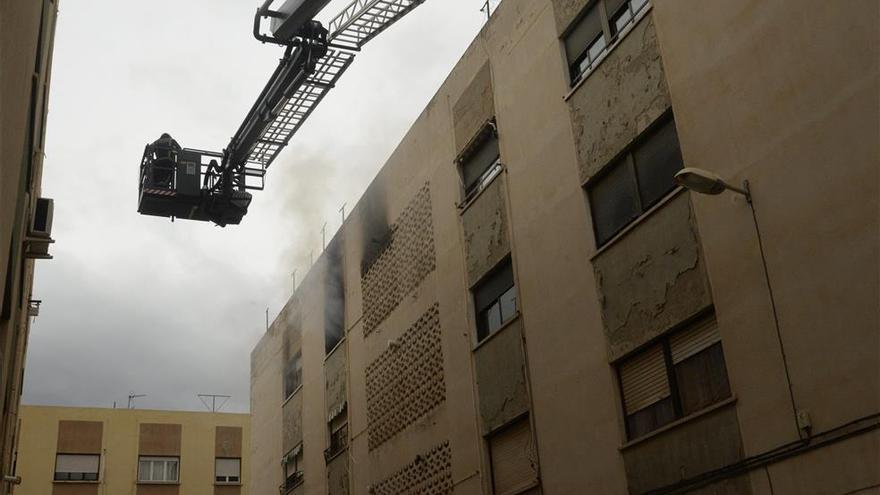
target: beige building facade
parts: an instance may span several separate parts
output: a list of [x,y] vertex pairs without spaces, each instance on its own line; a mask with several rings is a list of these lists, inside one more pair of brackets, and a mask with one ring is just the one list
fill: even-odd
[[[402,141],[251,354],[252,472],[254,494],[612,494],[880,494],[880,27],[877,2],[648,0],[505,0],[500,5]],[[672,176],[685,167],[710,170],[741,191],[701,194],[679,186]]]
[[58,0],[4,1],[0,2],[0,494],[9,493],[11,488],[13,454],[30,320],[38,313],[40,301],[31,294],[35,260],[50,258],[52,201],[41,197],[42,170],[54,35],[58,6]]
[[16,468],[16,474],[20,483],[13,490],[17,495],[248,495],[250,483],[250,415],[242,414],[124,409],[58,407],[22,405]]

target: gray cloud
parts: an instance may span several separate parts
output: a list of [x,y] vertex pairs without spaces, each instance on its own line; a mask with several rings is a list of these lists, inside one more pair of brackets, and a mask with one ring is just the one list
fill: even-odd
[[[108,0],[62,3],[57,31],[44,174],[44,195],[56,199],[54,260],[38,262],[34,297],[46,301],[32,328],[23,399],[28,403],[110,407],[115,400],[124,406],[128,392],[149,394],[137,403],[140,408],[201,409],[196,393],[233,394],[226,411],[248,410],[249,352],[264,331],[267,306],[272,319],[290,294],[290,271],[307,269],[309,250],[320,251],[320,225],[328,221],[328,241],[339,224],[339,205],[353,205],[484,22],[479,0],[429,0],[399,25],[382,34],[359,54],[353,67],[270,169],[265,191],[258,193],[243,225],[221,229],[208,224],[143,217],[136,214],[137,166],[144,144],[168,130],[185,146],[219,150],[226,144],[276,64],[282,49],[256,42],[249,33],[256,3],[227,0],[164,0],[122,4]],[[334,12],[347,2],[336,0],[327,11]]]

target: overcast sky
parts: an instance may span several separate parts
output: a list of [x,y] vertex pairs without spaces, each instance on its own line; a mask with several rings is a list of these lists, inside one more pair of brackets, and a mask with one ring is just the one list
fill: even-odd
[[[183,146],[220,151],[227,143],[275,67],[283,48],[259,43],[250,35],[257,0],[155,0],[140,2],[66,0],[60,3],[52,78],[42,195],[55,198],[53,261],[38,261],[33,298],[45,301],[31,329],[23,399],[28,404],[125,407],[129,392],[148,395],[135,401],[140,408],[202,410],[197,393],[232,394],[224,412],[247,412],[249,399],[249,352],[265,330],[265,310],[272,320],[291,293],[291,270],[307,270],[310,250],[321,250],[321,224],[328,222],[328,239],[339,226],[342,203],[352,207],[484,23],[483,0],[430,0],[371,43],[271,167],[265,191],[257,192],[243,224],[222,229],[211,224],[141,216],[136,213],[138,164],[145,144],[167,131]],[[349,0],[336,0],[320,15],[325,21]]]

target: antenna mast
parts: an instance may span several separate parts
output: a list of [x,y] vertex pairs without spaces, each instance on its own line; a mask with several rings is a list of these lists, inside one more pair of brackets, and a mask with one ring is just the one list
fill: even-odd
[[[210,394],[198,394],[199,399],[202,403],[207,408],[212,412],[218,412],[228,401],[231,397],[230,395]],[[218,407],[217,403],[217,398],[223,399]],[[210,403],[209,405],[208,399],[210,399]]]

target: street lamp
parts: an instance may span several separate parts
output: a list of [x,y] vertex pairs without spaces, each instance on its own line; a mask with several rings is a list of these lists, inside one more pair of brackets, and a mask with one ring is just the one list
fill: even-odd
[[748,181],[744,181],[742,189],[726,183],[720,176],[712,172],[697,168],[688,167],[681,170],[674,175],[675,182],[688,189],[703,194],[716,195],[721,194],[724,190],[729,190],[743,195],[750,204],[751,202],[751,196],[748,185]]
[[744,181],[741,189],[728,183],[717,174],[700,168],[687,167],[677,172],[674,176],[675,181],[680,185],[693,192],[710,195],[718,195],[727,190],[743,195],[749,205],[752,215],[760,254],[778,341],[787,383],[791,405],[799,438],[803,439],[802,431],[809,437],[811,429],[811,423],[807,411],[798,409],[794,396],[792,382],[780,328],[778,313],[770,278],[759,225],[748,182]]

